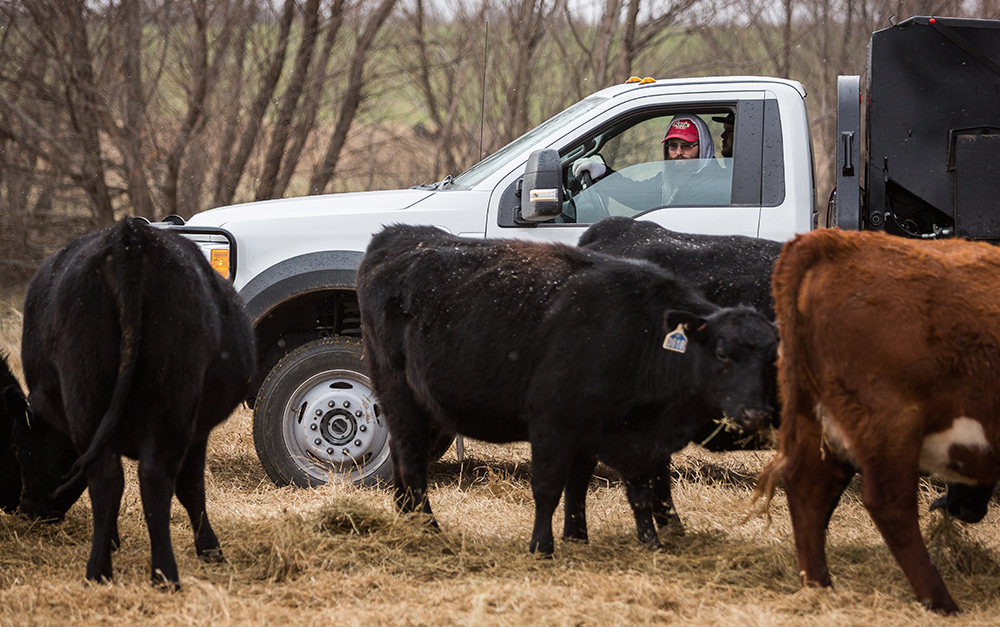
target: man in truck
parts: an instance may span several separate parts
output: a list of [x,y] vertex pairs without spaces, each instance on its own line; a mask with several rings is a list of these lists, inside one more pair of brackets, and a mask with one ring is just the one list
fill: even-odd
[[721,139],[720,154],[725,158],[732,158],[733,152],[733,140],[735,115],[731,112],[725,116],[713,116],[712,120],[723,124],[723,131],[721,135]]
[[[698,115],[682,114],[673,118],[662,141],[664,160],[692,159],[703,158],[706,166],[714,156],[714,142],[705,122]],[[606,165],[601,159],[593,157],[584,157],[573,163],[572,170],[573,176],[579,178],[585,170],[595,182],[615,171]]]
[[698,115],[679,115],[672,120],[663,141],[665,160],[690,159],[700,158],[705,160],[705,167],[714,156],[714,143],[705,123]]
[[[612,176],[624,177],[596,157],[585,157],[577,160],[572,167],[572,174],[579,179],[586,172],[594,182],[606,180],[607,184],[600,186],[601,192],[621,203],[639,211],[657,206],[678,205],[704,205],[723,204],[728,201],[731,181],[728,174],[715,159],[714,142],[706,123],[698,116],[690,113],[673,116],[662,141],[664,162],[691,161],[690,165],[663,167],[652,176],[639,180],[631,179],[626,182],[613,182]],[[643,206],[634,206],[637,201]]]

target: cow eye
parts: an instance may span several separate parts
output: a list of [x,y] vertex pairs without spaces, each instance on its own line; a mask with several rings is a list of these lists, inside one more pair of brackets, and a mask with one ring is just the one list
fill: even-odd
[[716,350],[716,356],[718,360],[724,363],[727,363],[731,360],[720,343]]

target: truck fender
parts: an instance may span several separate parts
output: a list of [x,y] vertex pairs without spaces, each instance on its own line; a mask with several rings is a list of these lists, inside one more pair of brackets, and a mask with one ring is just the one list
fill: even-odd
[[261,319],[274,308],[281,303],[296,295],[318,290],[333,288],[354,288],[356,271],[364,253],[357,251],[321,251],[293,257],[278,263],[257,275],[243,287],[240,293],[255,328]]

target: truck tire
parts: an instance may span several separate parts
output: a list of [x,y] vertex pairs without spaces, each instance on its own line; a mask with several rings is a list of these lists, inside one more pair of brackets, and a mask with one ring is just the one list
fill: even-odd
[[359,340],[340,337],[331,337],[312,341],[285,355],[268,374],[261,387],[255,403],[253,432],[256,452],[269,478],[279,486],[313,487],[333,481],[346,481],[365,486],[391,483],[392,477],[388,432],[362,359],[363,347]]
[[[333,481],[345,481],[364,486],[389,485],[392,480],[388,430],[362,360],[363,348],[361,341],[343,337],[331,337],[312,341],[285,355],[268,374],[261,387],[255,403],[253,433],[257,455],[269,478],[278,486],[314,487]],[[447,451],[454,439],[454,435],[442,433],[435,436],[430,449],[430,460],[437,460]]]

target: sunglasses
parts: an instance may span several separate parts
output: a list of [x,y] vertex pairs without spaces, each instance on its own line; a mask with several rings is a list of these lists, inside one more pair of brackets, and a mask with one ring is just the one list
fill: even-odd
[[668,142],[667,145],[668,150],[675,151],[684,150],[688,150],[698,146],[700,142],[696,141],[691,143],[685,142]]

